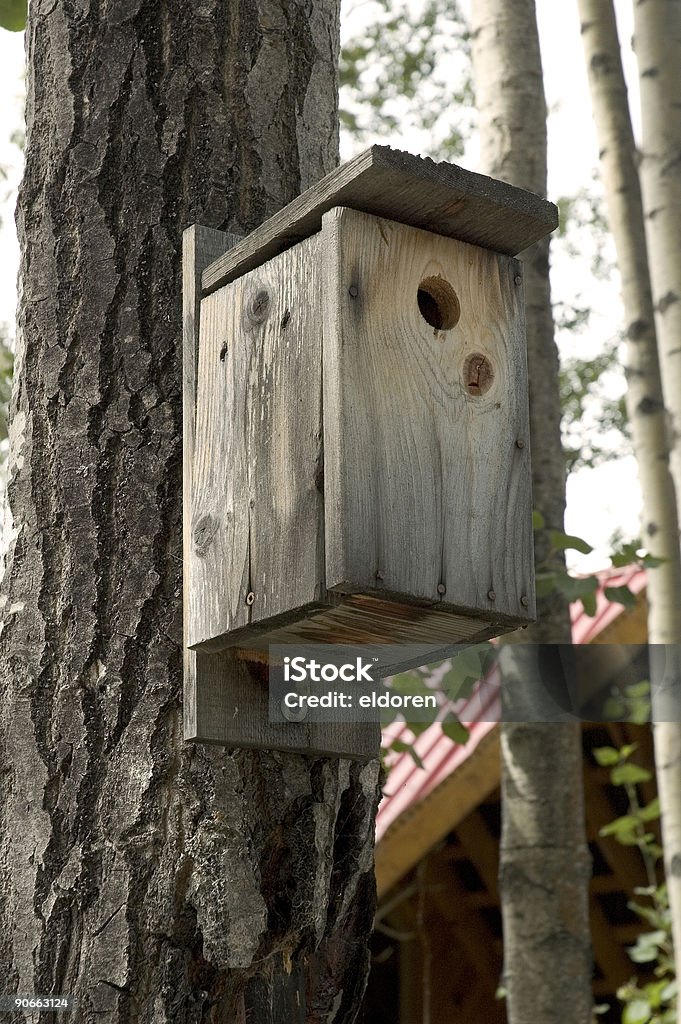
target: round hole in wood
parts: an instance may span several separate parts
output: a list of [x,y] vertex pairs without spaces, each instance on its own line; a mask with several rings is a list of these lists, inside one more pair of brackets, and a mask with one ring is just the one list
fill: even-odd
[[458,297],[452,286],[443,278],[439,276],[430,276],[421,281],[417,291],[417,299],[419,311],[428,324],[438,330],[448,330],[456,326],[460,318],[461,310]]
[[468,393],[476,398],[486,393],[492,385],[494,378],[494,370],[489,358],[479,353],[473,353],[465,359],[463,374],[465,387]]

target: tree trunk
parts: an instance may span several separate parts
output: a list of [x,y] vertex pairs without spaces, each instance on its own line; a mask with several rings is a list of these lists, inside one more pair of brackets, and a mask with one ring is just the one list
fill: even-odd
[[181,726],[181,231],[193,221],[244,234],[336,165],[338,12],[335,0],[182,3],[177,0],[126,0],[106,5],[34,1],[29,12],[26,170],[20,196],[21,302],[9,489],[14,529],[5,582],[1,707],[0,958],[5,992],[74,994],[79,1022],[353,1021],[362,995],[368,964],[367,940],[373,914],[372,842],[379,765],[183,745]]
[[[671,467],[678,503],[681,490],[681,250],[679,243],[681,232],[681,3],[677,0],[639,0],[635,5],[635,49],[638,61],[641,96],[642,128],[641,183],[645,213],[645,223],[660,364],[666,405],[670,413]],[[661,809],[665,867],[671,911],[677,977],[681,978],[681,725],[678,721],[678,706],[670,716],[663,705],[664,696],[658,689],[653,704],[656,767]],[[677,636],[666,650],[665,678],[678,689],[681,684],[681,659]],[[681,1023],[681,1003],[679,999],[678,1019]]]
[[644,514],[642,534],[650,554],[665,560],[659,567],[648,570],[648,638],[652,644],[677,643],[681,638],[681,564],[676,499],[669,464],[669,444],[659,365],[641,193],[637,164],[637,154],[629,112],[613,0],[579,0],[579,13],[600,154],[601,174],[605,189],[609,224],[614,240],[621,279],[627,343],[627,406],[643,499]]
[[[506,722],[502,726],[502,830],[500,879],[504,933],[504,978],[510,1024],[589,1023],[591,1008],[591,955],[588,922],[588,884],[590,865],[584,825],[580,723],[576,721],[549,723]],[[534,0],[472,0],[473,63],[480,123],[482,171],[545,196],[546,192],[546,113]],[[565,470],[561,444],[557,349],[554,340],[549,281],[549,245],[546,239],[523,254],[527,318],[531,440],[534,506],[543,514],[547,529],[562,530],[565,499]],[[539,622],[520,637],[525,643],[548,644],[570,643],[570,629],[567,604],[559,595],[539,602]],[[505,655],[525,699],[535,706],[542,703],[542,680],[527,651]],[[535,553],[538,563],[546,557],[548,540],[538,533]]]

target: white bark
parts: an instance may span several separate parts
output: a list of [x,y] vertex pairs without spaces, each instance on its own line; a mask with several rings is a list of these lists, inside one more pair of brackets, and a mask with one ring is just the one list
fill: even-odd
[[[642,144],[641,179],[657,337],[665,398],[671,420],[671,467],[677,496],[681,494],[681,3],[677,0],[639,0],[635,5],[635,48],[638,61],[642,112]],[[677,721],[661,721],[665,715],[659,698],[654,704],[656,765],[662,813],[662,826],[666,876],[671,906],[677,977],[681,977],[681,758],[681,724]],[[668,676],[678,684],[678,650],[667,650]]]
[[[584,830],[580,723],[567,721],[560,724],[509,722],[502,725],[502,831],[500,883],[504,932],[504,980],[510,1024],[589,1024],[591,1012],[591,959],[588,923],[588,884],[590,861]],[[472,13],[474,73],[480,122],[482,170],[537,193],[546,193],[546,113],[534,0],[473,0]],[[563,529],[565,474],[561,443],[557,350],[554,342],[548,271],[548,243],[545,239],[523,254],[527,318],[531,437],[534,503],[550,529]],[[505,664],[515,696],[535,707],[543,701],[543,683],[531,650],[526,647],[505,651]],[[539,603],[539,622],[521,638],[534,643],[570,643],[570,630],[566,601],[556,597]],[[537,554],[541,559],[545,542],[540,535]]]
[[642,535],[650,553],[665,560],[661,566],[648,571],[649,641],[656,644],[677,643],[681,637],[681,560],[679,551],[677,507],[672,477],[669,468],[669,442],[659,367],[644,222],[635,143],[631,123],[612,0],[579,0],[581,26],[599,146],[601,174],[605,189],[609,224],[615,244],[626,322],[627,354],[627,407],[644,504]]

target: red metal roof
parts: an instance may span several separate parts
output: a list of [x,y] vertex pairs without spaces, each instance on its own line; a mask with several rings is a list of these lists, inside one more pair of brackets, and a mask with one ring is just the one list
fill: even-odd
[[[456,744],[442,732],[441,725],[436,722],[416,737],[404,723],[395,722],[383,730],[384,746],[397,739],[412,745],[424,767],[419,766],[409,752],[390,752],[386,759],[390,770],[382,800],[379,806],[376,825],[376,840],[380,840],[392,823],[407,809],[430,793],[468,757],[479,743],[498,723],[500,715],[499,676],[496,666],[489,677],[481,682],[469,699],[456,706],[458,717],[469,728],[469,738],[465,744]],[[572,638],[575,644],[588,644],[622,613],[624,607],[605,598],[604,588],[626,585],[636,595],[645,588],[646,572],[635,566],[622,570],[607,570],[598,574],[600,581],[594,617],[586,615],[580,601],[571,605]]]

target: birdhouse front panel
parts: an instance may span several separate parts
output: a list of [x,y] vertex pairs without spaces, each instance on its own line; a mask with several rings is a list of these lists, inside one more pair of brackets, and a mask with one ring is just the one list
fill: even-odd
[[334,209],[324,216],[324,420],[326,587],[339,593],[382,593],[410,601],[461,609],[483,618],[528,621],[534,612],[529,434],[522,271],[518,261],[447,237],[347,209]]
[[483,638],[531,621],[534,611],[527,389],[521,268],[514,259],[440,235],[353,210],[336,207],[324,215],[320,231],[207,296],[201,302],[193,483],[188,643],[209,650],[301,641],[347,643],[406,642],[444,644]]

